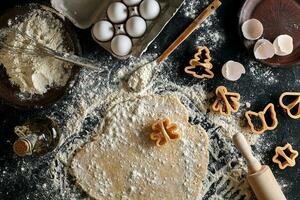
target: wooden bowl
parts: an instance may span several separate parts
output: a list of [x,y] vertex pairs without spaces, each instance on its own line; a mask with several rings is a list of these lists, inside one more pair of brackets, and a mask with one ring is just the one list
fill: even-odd
[[[23,109],[27,109],[35,107],[40,107],[49,105],[55,102],[62,97],[65,93],[65,91],[73,85],[77,77],[79,70],[79,66],[73,66],[70,77],[66,85],[62,87],[50,88],[45,94],[41,95],[33,95],[31,96],[20,92],[19,87],[12,85],[6,72],[5,68],[1,64],[0,60],[0,96],[5,102],[14,107]],[[8,27],[8,19],[14,19],[18,16],[21,17],[27,14],[33,9],[43,9],[53,13],[55,17],[61,21],[64,25],[66,34],[64,40],[65,43],[70,50],[70,52],[75,52],[73,53],[81,55],[81,48],[75,32],[71,23],[58,14],[55,10],[49,7],[43,5],[37,4],[26,4],[18,6],[9,9],[0,16],[0,28],[4,28]]]
[[253,18],[257,19],[263,23],[264,29],[263,38],[267,39],[272,42],[277,36],[282,34],[286,34],[290,35],[293,39],[294,43],[294,50],[291,55],[283,56],[274,56],[273,58],[265,60],[259,60],[264,63],[275,67],[293,65],[300,64],[300,0],[246,0],[240,11],[239,23],[239,27],[242,39],[246,48],[253,53],[253,48],[256,41],[251,41],[244,38],[241,32],[241,27],[244,22],[249,19]]

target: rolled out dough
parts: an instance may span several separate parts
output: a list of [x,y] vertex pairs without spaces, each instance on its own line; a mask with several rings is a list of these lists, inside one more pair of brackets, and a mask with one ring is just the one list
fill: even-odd
[[[118,104],[111,108],[108,112],[98,132],[97,138],[93,141],[87,144],[77,151],[71,162],[71,173],[75,178],[80,187],[91,197],[97,199],[104,199],[159,200],[190,200],[196,200],[200,196],[202,184],[202,181],[206,175],[209,155],[208,150],[208,141],[206,132],[200,126],[193,126],[188,123],[188,111],[176,96],[144,96]],[[156,147],[154,141],[149,140],[149,135],[151,132],[151,125],[158,120],[165,117],[169,117],[172,121],[178,125],[178,132],[181,133],[181,137],[178,141],[173,141],[162,147]]]

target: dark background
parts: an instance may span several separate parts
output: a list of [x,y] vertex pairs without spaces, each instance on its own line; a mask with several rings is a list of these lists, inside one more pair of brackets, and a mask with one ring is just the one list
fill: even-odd
[[[48,182],[46,174],[49,167],[49,161],[53,155],[50,154],[41,158],[30,157],[26,158],[20,158],[15,156],[12,151],[12,144],[15,140],[15,136],[13,132],[13,127],[33,116],[39,116],[51,111],[51,106],[45,108],[28,110],[19,110],[11,107],[0,101],[0,199],[60,199],[56,196],[56,192],[48,184],[47,191],[41,183]],[[279,81],[274,84],[263,84],[253,80],[253,76],[248,73],[242,77],[238,82],[230,82],[223,79],[220,70],[215,70],[216,77],[207,83],[207,90],[211,91],[216,87],[223,84],[240,93],[244,100],[251,103],[251,110],[261,110],[267,103],[271,102],[278,106],[278,99],[281,93],[288,91],[300,91],[300,83],[299,79],[300,73],[299,65],[294,67],[276,68],[271,69],[274,74]],[[270,165],[276,177],[283,179],[288,186],[285,188],[284,192],[289,200],[297,200],[300,195],[300,166],[299,158],[296,166],[292,168],[288,168],[282,171],[274,164],[272,164],[271,159],[273,155],[274,148],[279,145],[283,145],[287,142],[291,143],[296,150],[300,150],[300,121],[290,119],[281,109],[277,109],[279,124],[276,130],[262,135],[268,140],[272,141],[272,146],[266,150],[264,159],[266,164]],[[242,44],[238,34],[238,12],[244,0],[224,0],[222,5],[217,12],[218,22],[218,26],[225,30],[226,40],[224,45],[220,49],[216,49],[212,54],[214,64],[220,65],[228,60],[235,60],[245,64],[249,59],[253,60],[252,56],[249,54]],[[184,17],[184,11],[181,9],[146,52],[151,52],[160,53],[188,26],[192,19]],[[202,34],[203,30],[199,29],[185,41],[177,51],[172,54],[169,59],[179,63],[178,66],[184,66],[188,60],[192,57],[195,50],[193,47],[198,35]],[[89,30],[82,30],[76,29],[81,41],[84,56],[89,56],[91,52],[95,52],[102,57],[103,63],[106,59],[111,59],[111,56],[91,39]],[[169,77],[172,81],[180,85],[191,85],[198,80],[187,77],[182,73],[182,68],[178,68],[175,76]],[[0,15],[5,9],[17,4],[32,2],[41,2],[49,5],[49,1],[39,1],[12,0],[1,2]],[[117,62],[124,65],[128,61],[122,61],[112,58]],[[205,6],[199,3],[199,11]],[[64,97],[59,101],[65,101],[68,97]],[[269,69],[270,67],[263,65],[261,66]]]

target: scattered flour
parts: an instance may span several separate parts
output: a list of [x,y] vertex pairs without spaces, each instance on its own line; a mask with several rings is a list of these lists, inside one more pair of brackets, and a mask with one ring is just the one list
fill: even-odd
[[[54,58],[20,53],[16,51],[11,52],[1,48],[0,53],[0,61],[4,66],[12,84],[19,87],[21,92],[32,94],[45,94],[49,88],[65,86],[71,74],[71,67],[67,64]],[[38,42],[52,49],[63,51],[67,50],[63,39],[64,34],[63,23],[55,17],[50,12],[39,9],[36,9],[31,12],[21,21],[12,22],[11,19],[8,23],[9,27],[2,32],[5,36],[4,42],[10,47],[22,49],[32,49],[36,48],[34,43],[25,36],[21,36],[26,34],[34,39]],[[18,29],[22,35],[17,32]]]
[[[123,86],[129,79],[128,75],[133,75],[132,79],[138,81],[143,76],[152,76],[153,71],[149,70],[134,75],[138,61],[133,59],[127,68],[122,67],[118,70],[112,69],[115,73],[109,73],[94,79],[96,72],[83,71],[81,75],[82,79],[78,87],[78,96],[74,98],[72,105],[77,105],[76,108],[65,105],[71,115],[67,117],[67,126],[63,129],[66,134],[65,141],[58,150],[52,166],[52,173],[54,176],[54,182],[60,189],[60,195],[64,198],[77,197],[80,192],[69,179],[68,166],[73,154],[77,149],[90,141],[94,135],[89,132],[96,133],[98,125],[106,114],[107,109],[114,104],[116,105],[123,102],[134,100],[140,95],[149,95],[156,94],[175,95],[179,97],[184,105],[188,108],[190,117],[190,123],[195,124],[200,124],[208,132],[210,144],[209,148],[210,156],[209,172],[203,184],[202,199],[224,199],[242,197],[245,199],[252,199],[252,194],[248,184],[245,180],[246,166],[231,141],[232,135],[237,132],[242,132],[248,139],[253,144],[258,141],[258,137],[250,134],[247,129],[243,128],[239,119],[243,112],[242,111],[229,118],[225,118],[209,111],[209,107],[213,94],[204,91],[205,83],[199,83],[189,87],[185,86],[179,86],[171,82],[166,78],[170,75],[163,71],[158,74],[156,78],[152,80],[151,84],[139,92],[132,92]],[[84,131],[86,121],[90,121],[97,128]],[[146,55],[141,63],[153,60],[156,55]],[[91,89],[101,90],[101,93],[96,92],[91,95],[91,91],[88,91],[84,88],[92,86]],[[162,67],[173,65],[167,62]],[[134,187],[129,190],[135,191],[138,188]],[[246,109],[246,105],[243,105],[241,110]],[[85,85],[88,79],[90,86]],[[53,113],[54,118],[59,117]],[[134,81],[134,85],[139,85]]]
[[[148,86],[151,82],[151,81],[155,76],[158,72],[157,68],[159,67],[157,63],[154,61],[155,62],[151,62],[144,65],[146,66],[142,66],[133,72],[128,81],[128,88],[132,89],[133,91],[138,92],[142,90]],[[154,72],[155,69],[155,74]]]
[[275,74],[272,69],[271,67],[267,67],[262,65],[262,64],[257,61],[250,61],[244,65],[248,68],[249,68],[250,75],[252,76],[254,81],[260,82],[265,85],[273,85],[279,82],[277,78],[278,74]]
[[185,17],[191,18],[195,18],[199,13],[200,15],[199,8],[201,5],[203,8],[208,5],[209,5],[210,1],[208,0],[200,0],[202,1],[196,0],[187,0],[189,1],[185,1],[183,6],[183,10]]
[[[128,65],[120,65],[112,60],[108,60],[101,62],[109,67],[109,71],[102,73],[90,71],[83,69],[79,75],[80,80],[64,99],[53,106],[51,110],[43,113],[57,120],[61,121],[63,136],[62,142],[54,153],[54,159],[51,157],[51,167],[50,172],[53,177],[53,182],[48,182],[40,186],[55,191],[55,199],[82,199],[84,195],[75,184],[69,173],[69,165],[76,151],[95,138],[99,126],[106,115],[109,107],[127,101],[134,100],[140,95],[177,95],[189,111],[189,122],[195,125],[199,124],[207,131],[210,143],[209,148],[210,157],[208,173],[202,187],[202,196],[198,199],[225,199],[252,199],[253,195],[246,180],[246,164],[231,142],[232,135],[237,132],[243,133],[256,148],[261,150],[257,155],[259,160],[270,147],[264,139],[251,135],[243,125],[243,121],[239,120],[244,110],[250,107],[249,102],[242,104],[241,111],[229,118],[225,118],[209,111],[210,104],[213,94],[205,91],[206,82],[200,82],[190,86],[178,86],[169,80],[171,71],[163,71],[151,79],[151,84],[140,84],[144,77],[153,77],[153,70],[146,70],[141,73],[132,74],[136,69],[137,64],[143,64],[155,59],[156,55],[151,54],[143,56],[143,62],[133,58]],[[217,49],[222,45],[225,39],[221,31],[210,31],[215,24],[216,16],[214,15],[202,25],[209,27],[199,34],[196,45],[209,42],[210,47]],[[202,4],[208,4],[208,0],[202,1],[191,0],[186,2],[183,9],[187,17],[194,18],[198,11],[196,7]],[[250,62],[249,67],[253,77],[263,75],[261,81],[272,77],[272,73],[265,69],[260,69],[257,63]],[[141,171],[133,169],[129,179],[133,181],[141,178]],[[106,174],[99,168],[99,173],[94,174],[103,178],[102,184],[109,185]],[[131,74],[130,89],[138,88],[137,92],[133,92],[125,87]],[[174,63],[167,62],[160,67],[179,67]],[[30,170],[30,164],[22,163],[25,173]],[[137,192],[138,187],[132,186],[127,192],[132,193]],[[155,184],[155,174],[148,172],[149,177]],[[128,199],[125,193],[121,199]],[[107,193],[106,187],[104,190],[99,193]],[[5,177],[7,169],[2,172]],[[162,164],[166,161],[161,159]]]
[[[121,195],[130,199],[169,199],[173,197],[173,192],[167,191],[177,191],[177,199],[197,199],[202,185],[202,181],[206,173],[208,161],[208,140],[205,131],[199,126],[191,126],[188,122],[188,111],[180,102],[177,96],[163,95],[154,95],[140,96],[136,96],[117,104],[112,103],[112,107],[108,109],[103,122],[100,127],[95,138],[90,142],[83,146],[74,156],[71,163],[71,172],[76,178],[78,184],[94,198],[99,199],[109,199],[110,193],[115,197],[110,199],[118,199]],[[182,135],[178,141],[171,142],[161,148],[157,148],[149,139],[148,133],[151,131],[151,126],[156,120],[167,116],[178,125],[178,131]],[[99,168],[109,176],[110,184],[101,185],[92,183],[103,182],[102,177],[94,176]],[[136,188],[136,191],[127,191],[130,186]],[[98,193],[99,189],[107,191],[106,193]],[[117,170],[112,173],[111,169]]]
[[221,27],[219,27],[219,22],[218,24],[219,19],[217,18],[216,14],[215,14],[211,16],[202,24],[201,25],[199,31],[200,33],[197,38],[195,44],[197,46],[206,45],[210,48],[209,49],[213,51],[218,49],[221,48],[222,48],[222,46],[225,42],[226,37],[225,39],[224,29]]

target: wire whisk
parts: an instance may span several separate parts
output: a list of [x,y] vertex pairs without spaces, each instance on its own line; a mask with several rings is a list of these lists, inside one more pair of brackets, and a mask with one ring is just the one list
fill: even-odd
[[[48,57],[52,57],[63,61],[77,65],[83,67],[95,70],[101,70],[97,63],[89,59],[72,54],[52,49],[42,44],[34,38],[25,32],[23,32],[18,29],[13,29],[1,34],[0,45],[1,52],[8,52],[14,54],[24,54],[34,56]],[[14,39],[18,45],[14,45],[8,44],[7,35],[15,35]],[[55,36],[55,33],[50,40],[50,43]]]

